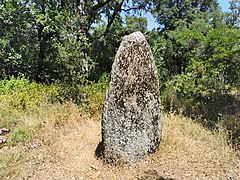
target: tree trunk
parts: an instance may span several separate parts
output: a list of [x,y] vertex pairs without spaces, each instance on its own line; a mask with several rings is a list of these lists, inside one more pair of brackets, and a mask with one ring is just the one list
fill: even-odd
[[[45,40],[43,31],[44,27],[42,24],[39,24],[38,31],[39,48],[39,49],[37,65],[36,76],[36,81],[39,82],[43,82],[43,70],[44,58],[45,50],[46,38]],[[45,0],[42,0],[41,9],[43,15],[45,15]]]
[[38,59],[37,64],[36,79],[37,82],[43,82],[43,67],[44,61],[45,49],[46,41],[44,37],[43,36],[43,32],[42,34],[43,28],[43,26],[40,26],[38,30],[39,47]]
[[108,23],[106,29],[104,33],[104,36],[106,36],[106,34],[110,31],[111,25],[112,25],[114,21],[116,16],[117,16],[117,13],[121,11],[121,8],[124,2],[124,0],[120,1],[122,2],[116,4],[114,11],[111,17],[108,21]]

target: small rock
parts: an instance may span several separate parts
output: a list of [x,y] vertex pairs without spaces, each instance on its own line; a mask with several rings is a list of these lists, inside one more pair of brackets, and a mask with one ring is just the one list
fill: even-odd
[[0,136],[0,144],[3,144],[7,142],[7,137],[5,136]]
[[93,170],[97,170],[97,169],[94,165],[90,165],[90,166]]
[[228,179],[231,180],[237,180],[237,175],[234,173],[229,173],[228,175]]
[[39,147],[40,145],[41,147],[41,144],[37,142],[32,142],[26,145],[27,150],[28,149],[34,149]]
[[5,135],[9,133],[10,131],[10,129],[6,128],[0,128],[0,135]]

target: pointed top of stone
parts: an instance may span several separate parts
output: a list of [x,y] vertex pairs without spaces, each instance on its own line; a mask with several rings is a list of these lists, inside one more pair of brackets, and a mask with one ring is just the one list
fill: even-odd
[[146,40],[143,34],[139,31],[132,33],[128,35],[124,36],[123,41],[129,41],[138,42],[145,41]]

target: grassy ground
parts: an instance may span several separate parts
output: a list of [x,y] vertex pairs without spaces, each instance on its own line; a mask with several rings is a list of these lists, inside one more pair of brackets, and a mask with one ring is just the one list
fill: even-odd
[[102,160],[96,159],[94,154],[97,146],[101,139],[101,123],[99,119],[101,112],[97,111],[94,113],[86,113],[70,102],[63,104],[54,104],[50,106],[41,107],[37,114],[25,115],[25,121],[38,124],[41,122],[41,127],[36,129],[30,139],[18,142],[15,146],[9,145],[0,149],[0,179],[138,179],[156,179],[161,177],[165,179],[169,178],[176,179],[215,179],[240,178],[240,162],[239,157],[236,152],[228,145],[226,136],[224,131],[214,132],[205,129],[200,125],[180,115],[167,114],[163,114],[163,136],[160,148],[158,152],[143,160],[137,163],[130,165],[123,164],[115,166],[104,164]]
[[[221,128],[217,131],[211,131],[206,129],[201,125],[188,118],[179,115],[163,113],[163,133],[159,151],[147,158],[141,161],[130,165],[124,164],[113,166],[106,164],[101,160],[95,157],[95,150],[101,140],[101,117],[103,101],[107,85],[106,83],[93,84],[89,86],[79,87],[68,90],[61,95],[62,91],[59,86],[48,86],[31,83],[25,79],[12,79],[9,81],[0,81],[0,127],[5,127],[10,128],[11,132],[7,135],[8,140],[6,145],[0,148],[0,179],[115,179],[240,179],[240,155],[230,145],[226,131]],[[78,106],[70,100],[72,96],[79,100],[82,106]],[[63,94],[71,94],[70,98]]]

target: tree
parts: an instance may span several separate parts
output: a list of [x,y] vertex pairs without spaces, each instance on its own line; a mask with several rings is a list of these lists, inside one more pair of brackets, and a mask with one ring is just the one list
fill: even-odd
[[226,22],[229,27],[236,27],[240,28],[240,0],[231,0],[230,3],[230,12],[227,12],[226,15]]
[[[125,1],[127,0],[116,0],[112,1],[98,1],[93,7],[87,14],[89,14],[88,20],[89,24],[88,36],[89,37],[91,46],[89,54],[96,64],[92,76],[94,76],[94,79],[98,79],[103,72],[110,72],[112,63],[117,49],[120,45],[121,39],[124,35],[128,34],[133,31],[136,30],[146,31],[147,22],[145,18],[143,18],[136,16],[130,16],[134,13],[138,14],[143,11],[147,11],[150,6],[150,0],[145,1],[139,0]],[[124,24],[124,16],[126,18],[127,28]],[[95,26],[92,26],[93,22],[95,23]],[[137,22],[132,23],[135,19]],[[96,20],[94,16],[98,17]]]
[[1,27],[0,36],[1,50],[0,54],[1,66],[1,79],[4,75],[9,76],[13,75],[16,76],[23,75],[33,80],[40,82],[65,81],[71,81],[77,77],[88,73],[89,69],[88,61],[90,60],[86,55],[88,44],[84,27],[86,27],[86,16],[82,9],[84,9],[82,1],[66,1],[54,0],[50,1],[42,0],[10,0],[8,1],[4,1],[0,7],[1,14],[0,17]]
[[[0,18],[1,25],[0,35],[1,53],[0,51],[1,68],[1,79],[6,73],[6,76],[16,76],[23,75],[39,82],[68,81],[70,82],[78,77],[86,77],[90,70],[91,65],[93,61],[103,69],[110,69],[114,54],[122,36],[129,32],[123,26],[122,13],[128,14],[134,12],[139,12],[147,9],[151,1],[134,0],[130,1],[126,0],[99,0],[95,1],[77,0],[9,0],[7,1],[3,0],[0,9],[1,13]],[[142,27],[146,25],[143,18],[139,18],[139,23],[143,23],[138,28]],[[140,30],[144,31],[146,27]]]
[[153,12],[160,26],[163,30],[174,30],[179,24],[186,23],[191,23],[194,19],[199,18],[199,15],[201,15],[201,12],[206,12],[206,11],[210,12],[214,10],[217,6],[217,1],[215,0],[210,0],[206,1],[196,0],[193,1],[189,0],[164,0],[162,1],[154,1],[155,7]]
[[239,79],[238,79],[240,72],[240,67],[239,69],[240,64],[239,59],[240,53],[240,49],[239,45],[240,41],[240,33],[239,29],[221,28],[217,28],[215,29],[211,29],[207,37],[205,44],[205,49],[202,55],[203,61],[207,61],[208,63],[208,70],[210,74],[209,73],[210,76],[212,71],[213,72],[217,75],[216,79],[217,79],[221,78],[223,82],[221,83],[232,85],[230,86],[235,86],[239,85]]
[[146,18],[144,17],[139,17],[134,15],[132,16],[126,16],[125,21],[126,19],[126,23],[127,31],[130,33],[137,31],[142,31],[140,32],[145,33],[147,31],[147,27],[148,23]]
[[37,58],[36,54],[37,48],[37,41],[36,43],[37,38],[36,34],[37,34],[35,27],[35,21],[30,9],[24,1],[16,0],[11,0],[7,1],[2,1],[2,4],[0,6],[0,78],[3,78],[7,76],[18,76],[27,75],[31,77],[35,75],[36,63],[35,59]]
[[[59,52],[61,58],[63,55],[64,48],[59,48],[61,47],[75,44],[75,48],[72,48],[72,50],[81,50],[79,54],[83,53],[83,49],[78,47],[84,45],[85,41],[83,30],[82,26],[84,25],[84,14],[82,8],[82,4],[80,2],[61,1],[56,0],[52,1],[44,1],[32,0],[31,5],[36,22],[37,35],[39,44],[39,50],[38,54],[37,67],[36,80],[42,82],[47,80],[53,80],[62,79],[63,77],[56,78],[60,75],[57,69],[62,66],[65,71],[71,71],[64,66],[67,65],[68,61],[62,62],[63,59],[56,59],[60,56],[58,56]],[[80,62],[85,60],[83,56],[75,56]],[[76,41],[78,43],[73,43],[72,41]],[[56,45],[60,43],[63,46]],[[69,58],[65,56],[66,60]],[[67,74],[72,74],[68,72]],[[80,71],[79,69],[76,71]]]

